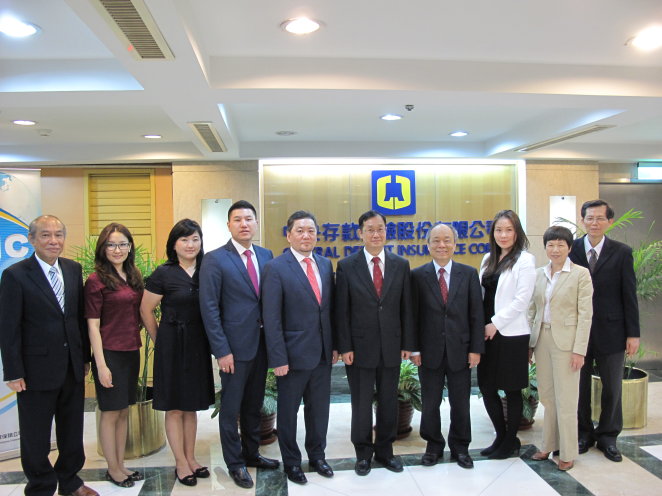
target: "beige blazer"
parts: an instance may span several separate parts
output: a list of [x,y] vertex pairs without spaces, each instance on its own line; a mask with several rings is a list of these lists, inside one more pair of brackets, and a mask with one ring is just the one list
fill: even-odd
[[[593,314],[592,303],[593,288],[589,270],[572,262],[570,272],[561,272],[552,292],[550,304],[551,318],[551,333],[556,346],[563,351],[568,351],[585,356],[587,348]],[[536,281],[533,296],[529,305],[528,318],[531,330],[530,347],[535,348],[542,327],[545,302],[545,294],[548,280],[544,272],[544,266],[536,269]]]

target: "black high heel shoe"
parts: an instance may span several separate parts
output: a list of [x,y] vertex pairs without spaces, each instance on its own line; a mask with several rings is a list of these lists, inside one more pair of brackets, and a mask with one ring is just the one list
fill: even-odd
[[488,447],[480,451],[480,455],[483,456],[488,456],[495,452],[503,441],[503,436],[498,436],[497,434],[497,436],[492,444]]
[[511,438],[507,437],[501,444],[492,454],[488,456],[488,459],[506,459],[516,454],[518,457],[520,452],[521,446],[521,442],[517,437]]
[[124,480],[120,481],[115,480],[109,473],[108,470],[105,474],[105,479],[115,485],[119,487],[125,488],[129,488],[134,486],[134,482],[129,475]]
[[178,481],[182,484],[188,486],[194,486],[197,484],[197,480],[195,474],[191,474],[182,478],[178,477],[177,469],[175,469],[175,474]]

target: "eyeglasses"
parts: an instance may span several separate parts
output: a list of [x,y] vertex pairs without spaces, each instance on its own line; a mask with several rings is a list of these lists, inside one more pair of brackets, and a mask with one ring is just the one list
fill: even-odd
[[130,248],[131,244],[128,242],[122,242],[120,243],[106,243],[106,250],[110,251],[114,251],[119,248],[122,251],[126,251]]
[[594,222],[603,223],[608,221],[609,220],[605,217],[586,217],[583,221],[587,224],[591,224]]

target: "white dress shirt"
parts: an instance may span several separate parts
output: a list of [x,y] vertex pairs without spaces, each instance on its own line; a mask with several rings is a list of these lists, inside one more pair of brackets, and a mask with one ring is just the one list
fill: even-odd
[[547,324],[551,324],[551,316],[550,303],[553,290],[560,276],[561,272],[571,272],[571,262],[569,258],[567,258],[561,270],[551,275],[551,261],[544,268],[544,272],[546,276],[547,280],[545,295],[545,304],[543,314],[543,323]]
[[[375,256],[370,254],[364,247],[364,253],[368,266],[371,278],[373,278],[374,266],[373,259]],[[383,279],[385,272],[385,252],[383,248],[382,250],[377,256],[380,260],[379,264],[382,274]]]
[[303,255],[292,248],[290,248],[293,255],[294,255],[307,278],[307,263],[303,260],[307,258],[313,261],[311,265],[315,274],[320,294],[320,297],[322,297],[322,283],[318,267],[312,254],[312,253],[308,256]]
[[245,267],[247,267],[247,257],[244,252],[247,250],[251,251],[252,256],[251,257],[254,266],[256,271],[258,283],[258,286],[260,281],[260,276],[259,265],[254,248],[253,247],[252,242],[249,248],[244,247],[235,240],[231,238],[232,243],[239,254],[242,261]]

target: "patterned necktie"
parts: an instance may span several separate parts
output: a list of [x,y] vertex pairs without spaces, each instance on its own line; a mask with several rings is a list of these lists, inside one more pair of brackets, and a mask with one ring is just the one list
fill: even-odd
[[251,257],[252,253],[250,250],[245,250],[244,254],[247,260],[247,269],[249,277],[253,285],[255,292],[259,297],[259,287],[258,278],[255,266],[253,262]]
[[588,262],[590,272],[593,273],[594,270],[597,263],[597,255],[596,251],[592,248],[588,251],[590,256]]
[[383,275],[380,266],[380,258],[375,256],[372,260],[373,264],[373,280],[378,297],[381,298],[383,282]]
[[50,283],[52,287],[58,302],[63,312],[64,312],[65,308],[64,303],[64,290],[62,282],[59,277],[57,269],[53,265],[49,271],[49,275]]
[[439,281],[441,292],[442,298],[445,305],[447,303],[448,295],[448,287],[444,276],[445,272],[445,268],[440,268],[439,271]]
[[318,304],[321,304],[321,295],[316,276],[314,270],[312,266],[312,260],[309,258],[305,258],[303,259],[306,264],[306,271],[307,277],[314,293],[316,297]]

